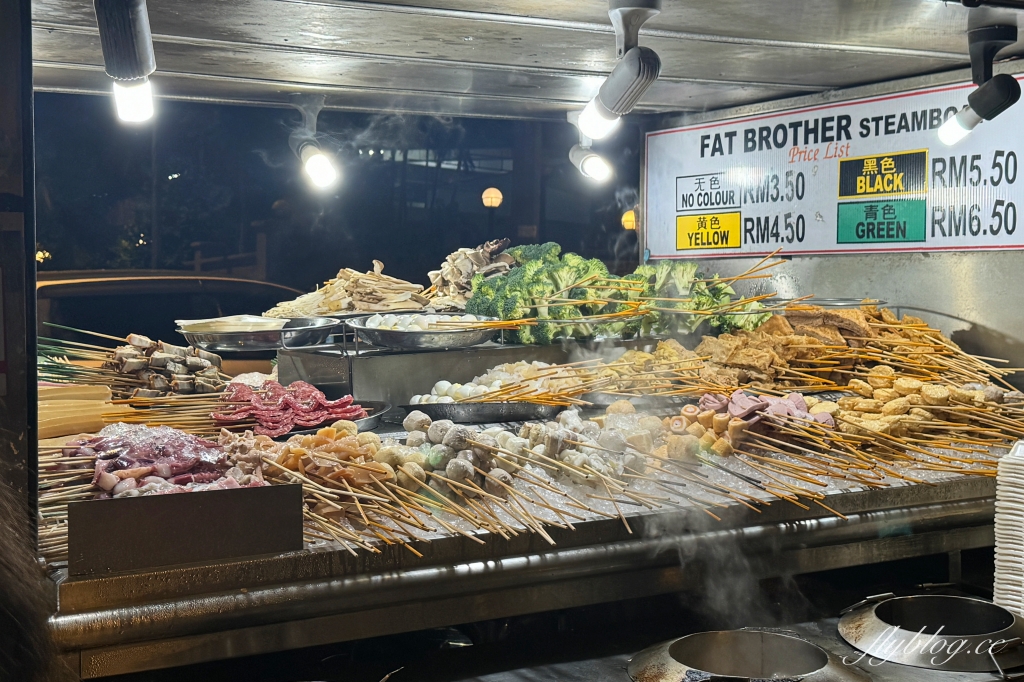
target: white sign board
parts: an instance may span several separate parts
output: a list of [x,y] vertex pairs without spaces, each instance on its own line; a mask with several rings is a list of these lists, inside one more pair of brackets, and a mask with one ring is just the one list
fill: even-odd
[[1024,193],[1024,104],[1019,103],[992,121],[985,121],[963,140],[949,147],[938,141],[937,128],[965,104],[974,84],[964,83],[651,132],[646,135],[645,231],[651,259],[765,255],[781,247],[786,255],[1024,248]]

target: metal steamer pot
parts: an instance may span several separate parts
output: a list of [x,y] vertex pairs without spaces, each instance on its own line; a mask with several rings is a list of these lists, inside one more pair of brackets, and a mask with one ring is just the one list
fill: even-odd
[[844,665],[838,658],[821,648],[795,636],[755,630],[732,630],[696,633],[651,647],[638,654],[629,662],[628,673],[634,682],[684,682],[762,680],[789,680],[805,682],[866,682],[870,678],[859,670]]
[[849,644],[875,658],[898,664],[946,671],[967,672],[995,672],[1024,665],[1024,647],[1020,644],[1024,633],[1024,621],[1013,613],[989,601],[959,596],[929,595],[897,597],[891,593],[870,597],[844,611],[838,626],[839,633]]

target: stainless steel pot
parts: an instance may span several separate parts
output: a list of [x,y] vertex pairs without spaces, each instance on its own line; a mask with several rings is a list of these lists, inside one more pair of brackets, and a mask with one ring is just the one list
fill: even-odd
[[799,680],[807,682],[866,682],[869,678],[859,670],[845,665],[833,655],[817,646],[797,637],[778,633],[754,630],[729,630],[697,633],[651,647],[636,655],[628,664],[628,673],[635,682],[694,682],[708,680]]
[[990,672],[1024,665],[1024,648],[1020,644],[1024,631],[1024,621],[1008,610],[985,600],[950,595],[925,595],[897,597],[890,593],[869,598],[845,611],[839,622],[839,634],[851,645],[875,658],[904,665],[948,671],[969,672]]

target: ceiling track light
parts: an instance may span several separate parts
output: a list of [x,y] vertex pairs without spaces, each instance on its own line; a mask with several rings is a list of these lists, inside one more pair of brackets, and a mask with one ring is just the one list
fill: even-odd
[[604,183],[611,179],[614,174],[613,168],[609,162],[589,147],[577,144],[570,149],[569,156],[570,161],[575,165],[584,176],[598,183]]
[[1009,25],[998,25],[973,29],[968,32],[968,38],[972,69],[972,80],[979,87],[968,96],[968,105],[944,123],[938,130],[939,141],[951,146],[964,138],[984,120],[992,120],[1019,100],[1021,92],[1020,85],[1014,77],[1007,74],[993,75],[993,62],[997,52],[1017,41],[1017,27]]
[[331,156],[322,150],[315,138],[319,113],[325,106],[325,95],[294,95],[291,102],[303,115],[303,124],[291,132],[288,142],[292,150],[298,157],[309,180],[316,188],[327,189],[336,184],[340,175]]
[[106,74],[114,80],[113,91],[118,117],[123,121],[136,123],[148,120],[153,116],[153,92],[148,77],[157,69],[147,8],[145,0],[95,0],[94,3]]
[[661,0],[609,0],[609,15],[616,34],[616,53],[620,61],[605,80],[596,96],[580,114],[578,126],[583,134],[592,139],[602,139],[610,135],[618,128],[621,116],[629,113],[659,76],[661,65],[660,58],[654,50],[638,45],[640,28],[646,21],[660,12]]

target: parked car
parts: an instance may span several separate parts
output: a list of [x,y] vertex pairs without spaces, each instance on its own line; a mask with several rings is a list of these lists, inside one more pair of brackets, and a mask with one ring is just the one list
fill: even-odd
[[207,318],[239,314],[260,314],[281,301],[292,299],[304,292],[285,286],[266,282],[172,271],[56,271],[38,273],[38,335],[78,341],[85,341],[81,335],[48,326],[46,322],[107,334],[121,338],[130,333],[139,333],[152,338],[180,344],[184,340],[176,331],[175,320]]

